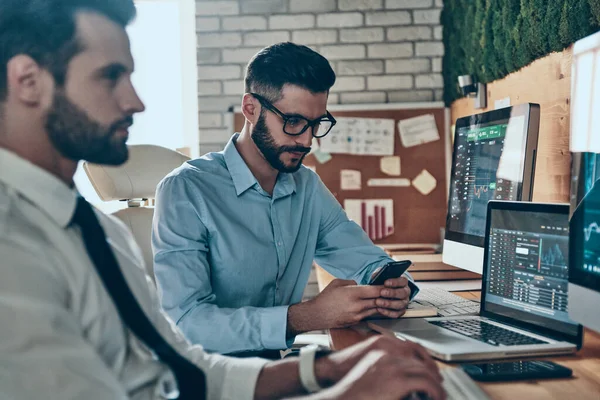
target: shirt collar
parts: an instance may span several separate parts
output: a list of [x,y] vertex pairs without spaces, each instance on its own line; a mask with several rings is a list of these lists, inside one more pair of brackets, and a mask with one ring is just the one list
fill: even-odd
[[77,193],[58,178],[41,168],[20,157],[14,153],[0,147],[0,181],[19,193],[38,208],[44,212],[62,228],[66,228],[69,224],[75,211],[77,199]]
[[[225,147],[223,154],[228,169],[233,181],[236,191],[238,197],[254,185],[258,185],[258,182],[239,153],[235,145],[235,141],[239,138],[239,133],[235,133],[231,138]],[[296,192],[296,182],[291,173],[279,173],[273,196],[274,199],[284,197]]]
[[236,191],[237,196],[239,196],[247,190],[257,184],[258,182],[252,173],[239,153],[235,145],[235,142],[240,135],[236,132],[230,139],[223,152],[225,161],[229,172],[232,178]]

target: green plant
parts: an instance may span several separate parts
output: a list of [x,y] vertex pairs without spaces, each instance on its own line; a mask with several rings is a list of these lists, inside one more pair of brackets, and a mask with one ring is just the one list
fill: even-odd
[[554,51],[561,51],[576,41],[595,32],[600,29],[600,0],[445,0],[441,20],[444,30],[445,55],[443,61],[443,69],[445,89],[444,98],[447,105],[461,96],[457,86],[457,76],[464,74],[472,74],[480,82],[489,82],[503,77]]

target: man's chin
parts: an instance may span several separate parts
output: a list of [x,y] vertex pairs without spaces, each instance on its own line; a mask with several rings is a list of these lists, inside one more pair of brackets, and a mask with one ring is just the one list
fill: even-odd
[[114,166],[119,166],[127,162],[129,158],[129,151],[128,146],[124,145],[101,153],[91,155],[91,154],[83,158],[87,161],[94,164]]
[[283,168],[280,169],[280,172],[288,173],[292,173],[296,172],[301,168],[303,160],[301,159],[297,161],[292,161],[284,164]]

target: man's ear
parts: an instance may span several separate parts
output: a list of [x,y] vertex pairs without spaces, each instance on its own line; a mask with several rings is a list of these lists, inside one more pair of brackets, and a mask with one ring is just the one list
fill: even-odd
[[42,69],[34,59],[26,55],[18,55],[9,60],[7,67],[7,79],[9,96],[29,106],[38,106],[43,100],[46,84],[45,79],[46,71]]
[[242,113],[247,121],[254,126],[256,124],[260,116],[261,106],[259,102],[255,97],[248,93],[243,95],[242,106]]

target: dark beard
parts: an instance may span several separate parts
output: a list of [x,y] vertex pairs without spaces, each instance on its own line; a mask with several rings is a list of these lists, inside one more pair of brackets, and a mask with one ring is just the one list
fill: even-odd
[[128,157],[127,139],[114,136],[116,132],[121,126],[132,124],[132,115],[116,122],[107,128],[89,118],[86,113],[68,99],[63,91],[57,91],[54,97],[54,102],[47,118],[46,127],[50,140],[58,151],[65,157],[75,161],[85,160],[91,163],[109,165],[120,165],[127,161]]
[[[251,137],[255,144],[272,167],[277,170],[284,173],[293,173],[299,170],[302,164],[304,158],[311,149],[300,146],[284,146],[278,147],[273,138],[265,122],[264,112],[262,112],[255,126]],[[305,153],[300,159],[297,165],[287,167],[281,160],[281,155],[285,152],[303,152]]]

